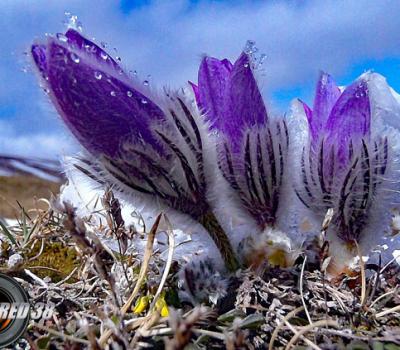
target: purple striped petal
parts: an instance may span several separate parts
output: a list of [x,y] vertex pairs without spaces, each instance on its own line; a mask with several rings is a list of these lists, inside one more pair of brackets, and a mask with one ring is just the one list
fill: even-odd
[[36,65],[41,76],[45,79],[47,74],[46,72],[47,70],[46,49],[46,45],[34,44],[31,49],[32,57]]
[[69,29],[65,34],[65,38],[67,38],[69,45],[81,51],[86,51],[92,56],[96,57],[103,64],[109,64],[117,71],[121,74],[123,74],[122,70],[114,59],[109,55],[100,47],[81,35],[79,32],[73,29]]
[[[41,73],[46,66],[46,73],[48,78],[45,82],[50,92],[50,96],[62,118],[76,137],[89,152],[96,155],[103,154],[112,157],[118,152],[124,142],[144,142],[160,150],[158,142],[150,130],[150,124],[166,120],[161,109],[136,88],[133,82],[128,80],[119,67],[95,45],[74,31],[68,31],[67,35],[68,41],[50,38],[45,49],[41,46],[32,46],[32,53],[35,63]],[[88,49],[88,46],[97,48],[96,50]]]
[[248,54],[242,53],[234,65],[230,77],[225,102],[225,117],[222,118],[221,129],[227,137],[231,139],[234,150],[238,148],[241,143],[243,132],[246,127],[263,126],[267,123],[267,112],[260,92],[251,67],[251,62]]
[[199,68],[198,79],[198,93],[196,97],[199,108],[206,114],[206,120],[210,122],[210,128],[213,129],[221,130],[221,125],[223,122],[223,118],[226,114],[225,107],[225,97],[229,78],[232,66],[228,60],[221,61],[215,58],[209,57],[204,57]]
[[313,112],[312,110],[306,103],[299,99],[299,101],[302,105],[306,116],[307,118],[307,119],[309,126],[312,120],[312,116]]
[[370,135],[371,113],[367,81],[363,80],[358,80],[348,87],[345,90],[334,106],[327,121],[326,128],[326,141],[330,144],[335,145],[338,152],[338,158],[341,163],[347,162],[348,158],[348,150],[350,142],[355,143],[359,143],[363,138]]
[[309,119],[309,124],[312,137],[313,141],[316,141],[321,133],[324,129],[332,109],[339,98],[341,93],[335,82],[330,75],[323,72],[321,72],[319,80],[317,84],[316,91],[311,119]]

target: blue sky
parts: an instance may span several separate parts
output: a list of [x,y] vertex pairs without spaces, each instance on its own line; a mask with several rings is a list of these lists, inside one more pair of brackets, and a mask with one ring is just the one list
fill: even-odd
[[311,103],[316,78],[320,69],[330,72],[341,86],[347,84],[365,71],[371,69],[386,76],[389,83],[395,90],[400,91],[400,2],[360,0],[349,1],[239,1],[184,0],[154,1],[150,0],[130,1],[99,0],[95,1],[71,0],[46,1],[42,0],[1,0],[0,7],[2,18],[0,25],[0,37],[2,44],[0,59],[0,152],[32,156],[55,157],[77,151],[77,146],[64,128],[37,82],[30,63],[25,54],[31,42],[44,37],[45,33],[56,33],[64,30],[65,11],[76,14],[83,24],[84,34],[98,41],[107,41],[110,52],[122,57],[122,64],[126,69],[138,71],[144,78],[151,74],[150,83],[159,87],[166,85],[174,87],[184,86],[187,80],[196,80],[198,65],[203,54],[234,60],[239,54],[248,39],[255,40],[260,53],[266,54],[261,83],[266,102],[270,110],[285,113],[292,98],[299,97]]

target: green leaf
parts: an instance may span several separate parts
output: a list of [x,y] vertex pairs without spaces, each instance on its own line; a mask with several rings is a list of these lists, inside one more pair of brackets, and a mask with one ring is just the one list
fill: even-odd
[[233,309],[219,316],[218,319],[219,322],[231,322],[236,318],[243,318],[247,315],[242,311],[237,309]]
[[17,241],[15,240],[14,236],[8,229],[2,219],[0,219],[0,227],[1,227],[3,232],[11,242],[12,244],[17,245]]

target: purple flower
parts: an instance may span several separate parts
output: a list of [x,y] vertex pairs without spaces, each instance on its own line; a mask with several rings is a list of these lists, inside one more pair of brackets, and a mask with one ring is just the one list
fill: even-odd
[[289,142],[289,136],[286,124],[283,119],[271,120],[268,115],[253,72],[253,63],[249,54],[243,52],[233,65],[228,59],[220,60],[210,57],[206,57],[202,60],[198,75],[198,86],[192,84],[197,103],[209,124],[209,128],[218,135],[217,147],[218,151],[219,165],[223,175],[233,189],[238,195],[243,205],[254,218],[261,227],[275,224],[283,180]]
[[201,119],[197,118],[195,111],[183,95],[172,93],[157,98],[150,90],[147,83],[143,83],[125,73],[114,59],[102,49],[73,29],[69,29],[66,33],[47,38],[47,42],[33,45],[31,50],[32,56],[50,98],[65,123],[88,152],[88,156],[78,158],[73,166],[102,185],[114,187],[134,198],[140,195],[190,216],[202,224],[207,229],[219,248],[229,268],[234,269],[237,264],[228,239],[217,221],[207,200],[208,186],[206,180]]
[[341,92],[328,74],[322,73],[317,85],[313,110],[303,103],[305,113],[307,117],[309,129],[309,145],[304,148],[301,159],[301,183],[296,192],[303,204],[312,210],[319,216],[323,217],[329,208],[333,208],[334,212],[333,224],[337,235],[346,242],[351,243],[358,242],[363,231],[368,224],[371,207],[373,203],[387,185],[388,160],[390,156],[390,147],[388,143],[388,138],[384,135],[375,136],[371,131],[371,109],[369,95],[368,82],[365,76],[357,80]]

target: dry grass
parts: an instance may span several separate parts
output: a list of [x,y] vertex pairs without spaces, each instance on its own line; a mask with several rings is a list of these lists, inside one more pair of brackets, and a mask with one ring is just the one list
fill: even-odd
[[18,202],[28,211],[33,208],[47,209],[45,205],[37,202],[37,198],[50,198],[50,193],[58,193],[60,184],[38,178],[34,176],[11,176],[13,177],[0,176],[0,217],[13,218],[19,217],[20,209]]
[[[136,239],[135,233],[125,231],[118,203],[109,192],[103,199],[105,223],[100,232],[119,240],[120,252],[110,252],[68,205],[57,205],[58,213],[51,209],[40,211],[26,223],[27,228],[15,227],[9,229],[15,240],[14,245],[4,238],[1,247],[0,262],[1,272],[17,277],[35,302],[52,302],[55,306],[55,315],[45,322],[31,322],[25,338],[33,349],[78,349],[82,348],[101,349],[136,349],[143,348],[176,350],[181,349],[326,349],[400,349],[399,289],[400,285],[400,267],[395,262],[385,267],[365,265],[351,277],[343,276],[334,281],[328,281],[319,266],[300,259],[295,266],[283,269],[267,267],[262,271],[244,270],[231,277],[228,295],[216,305],[191,305],[180,300],[177,273],[180,263],[174,260],[172,246],[167,261],[161,260],[158,252],[153,250],[153,241],[157,234],[160,220],[168,220],[161,214],[147,234],[149,238],[144,258],[140,259],[137,251],[127,253],[126,246]],[[11,267],[7,265],[12,254],[20,254],[23,258],[20,264]],[[69,258],[67,265],[59,256],[60,252]],[[173,246],[172,236],[169,244]]]

